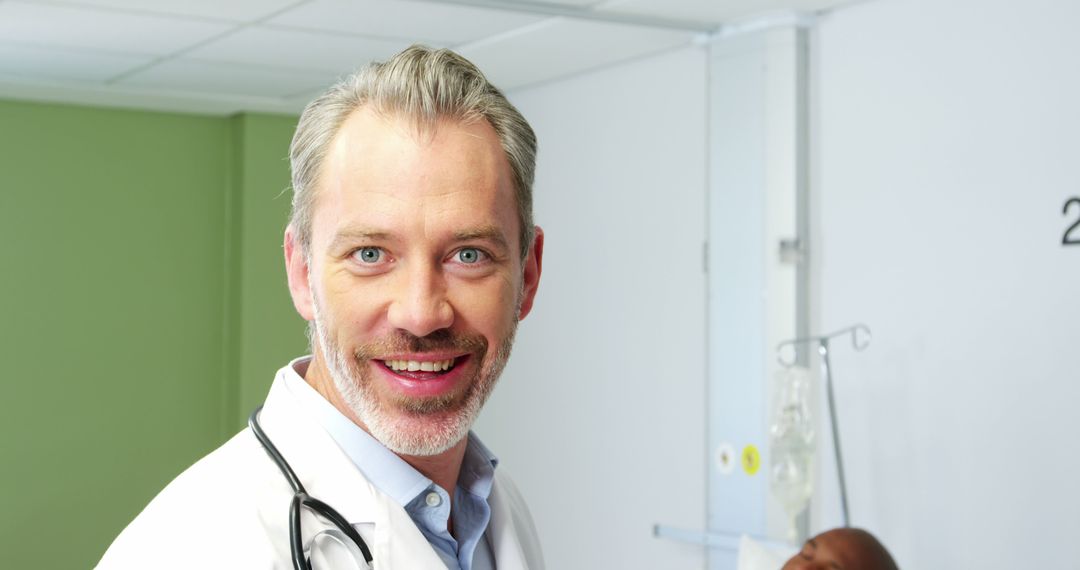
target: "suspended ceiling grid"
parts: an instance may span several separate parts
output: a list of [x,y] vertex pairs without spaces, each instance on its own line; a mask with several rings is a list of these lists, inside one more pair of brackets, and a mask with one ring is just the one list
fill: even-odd
[[725,24],[756,15],[782,11],[812,12],[834,7],[845,0],[549,0],[542,3],[501,0],[0,0],[0,98],[57,101],[220,114],[242,111],[298,112],[309,99],[343,74],[371,60],[383,59],[415,42],[454,48],[476,62],[496,85],[511,90],[682,46]]

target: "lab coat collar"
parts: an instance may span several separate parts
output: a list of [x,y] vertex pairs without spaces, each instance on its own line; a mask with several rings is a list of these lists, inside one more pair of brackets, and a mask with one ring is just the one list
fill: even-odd
[[511,508],[512,501],[506,495],[512,483],[502,481],[500,475],[496,473],[496,482],[493,486],[489,500],[492,511],[488,531],[496,568],[500,570],[528,570],[527,556],[519,539],[525,529],[518,528],[518,523],[513,515]]
[[289,390],[291,396],[330,436],[370,483],[382,492],[395,500],[398,504],[405,506],[432,485],[432,481],[391,451],[347,417],[306,382],[301,373],[307,370],[311,357],[305,356],[294,360],[279,371],[278,376]]
[[[315,420],[295,401],[279,375],[272,386],[260,417],[263,428],[296,473],[310,495],[330,505],[359,530],[368,542],[380,568],[445,568],[444,564],[401,506],[375,488]],[[261,501],[269,507],[261,515],[265,523],[280,528],[278,534],[287,537],[288,494],[282,494],[281,486],[290,489],[283,475],[273,491],[275,497],[280,497],[280,506],[270,507],[271,501]],[[305,538],[309,537],[310,522],[316,522],[311,518],[305,518]]]

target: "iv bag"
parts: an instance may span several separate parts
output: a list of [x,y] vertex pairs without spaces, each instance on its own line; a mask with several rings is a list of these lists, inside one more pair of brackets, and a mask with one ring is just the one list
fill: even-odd
[[769,429],[770,460],[769,477],[770,491],[778,502],[783,506],[789,517],[789,538],[796,538],[795,517],[807,507],[813,488],[814,446],[814,432],[813,419],[810,412],[811,376],[808,369],[799,366],[778,371],[773,387]]

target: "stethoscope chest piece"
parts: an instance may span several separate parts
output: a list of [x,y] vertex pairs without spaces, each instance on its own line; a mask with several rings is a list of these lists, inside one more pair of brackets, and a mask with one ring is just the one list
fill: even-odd
[[312,570],[330,569],[335,570],[373,570],[373,563],[366,562],[363,554],[354,541],[337,528],[330,528],[317,533],[311,540],[308,555]]

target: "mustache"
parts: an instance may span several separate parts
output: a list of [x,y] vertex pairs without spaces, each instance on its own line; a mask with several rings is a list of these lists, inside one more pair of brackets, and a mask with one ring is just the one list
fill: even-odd
[[483,336],[456,333],[447,329],[440,329],[422,337],[414,335],[406,331],[398,330],[384,337],[374,340],[356,348],[355,353],[356,357],[361,360],[374,358],[381,355],[408,352],[420,353],[429,352],[486,352],[487,342]]

